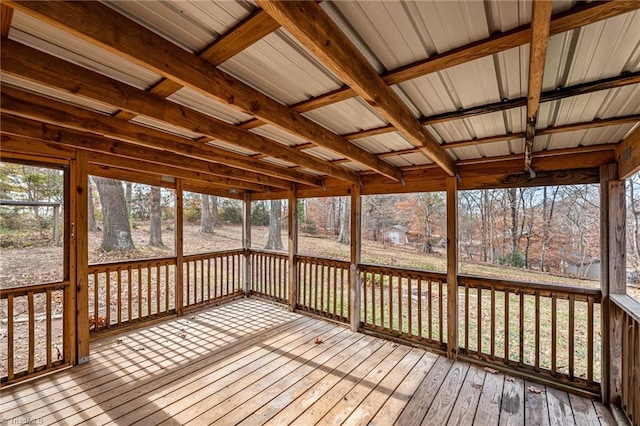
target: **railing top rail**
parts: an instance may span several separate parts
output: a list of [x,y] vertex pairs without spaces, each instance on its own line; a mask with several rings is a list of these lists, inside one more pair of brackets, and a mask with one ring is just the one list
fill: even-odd
[[466,283],[477,286],[488,287],[494,286],[512,289],[522,289],[547,291],[555,293],[561,293],[601,297],[601,290],[598,288],[582,287],[566,285],[519,281],[475,276],[471,275],[461,275],[458,275],[458,284],[463,285]]
[[362,263],[360,266],[360,270],[364,272],[368,272],[372,270],[383,271],[390,271],[399,272],[400,275],[407,275],[425,277],[433,280],[442,281],[446,281],[446,273],[434,271],[425,270],[414,268],[409,268],[385,265],[373,264]]
[[280,251],[271,250],[263,249],[252,249],[254,248],[248,250],[251,253],[269,255],[271,256],[278,257],[288,258],[288,253]]
[[231,255],[244,254],[245,250],[241,248],[232,249],[221,251],[193,254],[183,256],[183,261],[190,261],[204,259],[208,259],[228,256]]
[[0,289],[0,299],[6,299],[10,294],[16,297],[27,295],[28,293],[32,293],[36,294],[43,293],[50,289],[53,290],[57,290],[62,289],[69,285],[69,281],[64,281],[60,282],[46,283],[28,286],[5,288]]
[[176,263],[176,257],[162,257],[156,258],[135,260],[92,264],[88,265],[88,273],[95,273],[104,272],[108,270],[115,271],[119,268],[121,269],[125,269],[130,266],[139,267],[145,267],[157,265],[172,265]]
[[348,261],[336,259],[312,256],[302,255],[297,255],[296,258],[297,261],[312,263],[316,263],[328,265],[334,265],[343,267],[348,269],[351,263]]
[[640,302],[639,302],[629,295],[625,294],[613,294],[609,296],[613,302],[617,306],[621,309],[636,322],[640,323]]

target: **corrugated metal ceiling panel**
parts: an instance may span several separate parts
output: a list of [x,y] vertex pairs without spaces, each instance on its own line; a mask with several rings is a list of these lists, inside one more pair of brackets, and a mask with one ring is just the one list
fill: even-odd
[[161,76],[147,69],[134,64],[92,44],[82,40],[63,31],[18,11],[16,11],[13,16],[11,29],[8,38],[56,56],[68,61],[108,76],[141,89],[145,89],[161,79]]
[[260,91],[272,97],[285,104],[290,105],[336,89],[342,86],[341,82],[306,49],[295,40],[283,29],[279,29],[262,39],[223,64],[219,67]]
[[624,124],[626,125],[613,126],[561,133],[559,134],[537,136],[534,145],[534,150],[550,150],[568,148],[574,148],[580,146],[586,146],[620,142],[628,132],[634,125],[632,124]]
[[346,162],[341,164],[341,166],[347,169],[358,172],[366,171],[371,170],[365,166],[361,165],[360,163],[350,162]]
[[251,132],[255,133],[286,145],[290,146],[302,144],[307,142],[307,141],[297,136],[271,125],[264,125],[253,129],[252,128]]
[[338,134],[345,134],[378,127],[386,125],[388,123],[376,113],[375,110],[359,97],[357,97],[337,103],[302,114]]
[[201,50],[234,25],[250,14],[256,8],[244,1],[225,1],[221,2],[194,0],[188,1],[181,0],[179,1],[119,1],[107,2],[108,6],[159,34],[169,40],[187,50],[193,52]]
[[207,142],[207,144],[213,146],[221,148],[237,153],[245,155],[253,155],[258,154],[255,152],[236,145],[231,144],[227,142],[219,140],[212,140],[214,141]]
[[227,105],[216,101],[190,88],[184,87],[167,98],[179,104],[180,104],[229,123],[237,124],[248,120],[253,117],[243,113]]
[[558,58],[546,62],[543,85],[544,91],[560,86],[568,86],[618,75],[624,71],[637,71],[640,67],[640,12],[636,11],[598,22],[550,38],[547,58]]
[[12,76],[7,74],[2,74],[0,77],[2,83],[25,91],[35,93],[49,98],[67,103],[76,106],[111,115],[119,110],[108,105],[81,97],[73,94],[21,78]]
[[283,167],[292,167],[297,165],[286,161],[271,157],[264,157],[266,158],[262,158],[262,161]]
[[403,136],[399,132],[389,133],[365,138],[357,139],[352,141],[354,144],[372,153],[376,154],[409,149],[415,147]]
[[422,153],[410,153],[412,154],[407,154],[385,158],[385,160],[394,165],[400,167],[404,167],[420,165],[432,164],[433,162],[429,159]]
[[512,154],[519,154],[523,153],[524,142],[524,138],[520,138],[504,142],[500,142],[456,148],[450,150],[454,155],[457,158],[461,160],[476,159],[488,157],[495,157]]
[[320,158],[327,161],[336,160],[344,158],[345,157],[332,151],[324,147],[317,146],[306,150],[305,148],[304,153]]
[[175,126],[159,120],[149,117],[139,115],[139,116],[134,117],[131,121],[154,129],[184,137],[190,139],[197,139],[201,137],[201,134],[195,133],[181,127]]

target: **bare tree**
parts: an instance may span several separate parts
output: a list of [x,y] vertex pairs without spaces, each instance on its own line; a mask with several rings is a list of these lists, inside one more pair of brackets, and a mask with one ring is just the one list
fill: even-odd
[[201,204],[200,227],[200,233],[208,234],[212,234],[214,232],[213,227],[213,223],[210,206],[210,199],[208,195],[202,193],[201,198]]
[[164,246],[162,239],[162,233],[161,229],[162,221],[161,192],[160,187],[151,186],[151,190],[150,195],[151,195],[150,216],[150,230],[149,245],[154,246]]
[[269,230],[267,243],[265,248],[271,250],[282,250],[284,247],[282,242],[281,233],[281,224],[282,204],[282,200],[271,200],[270,203]]
[[88,230],[91,232],[96,232],[100,230],[97,225],[95,217],[94,195],[93,185],[89,179],[88,190]]
[[338,242],[345,244],[349,244],[350,240],[349,231],[350,213],[351,209],[350,197],[346,197],[345,203],[342,203],[343,207],[342,215],[342,219],[340,223],[340,230]]
[[121,181],[98,177],[94,177],[102,208],[104,225],[103,234],[103,238],[101,246],[105,251],[128,251],[136,249],[131,236],[131,231],[124,192]]

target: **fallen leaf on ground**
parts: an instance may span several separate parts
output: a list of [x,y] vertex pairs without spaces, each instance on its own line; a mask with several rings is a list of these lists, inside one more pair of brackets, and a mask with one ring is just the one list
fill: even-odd
[[533,393],[538,394],[542,393],[542,389],[539,388],[532,385],[527,387],[528,391]]
[[498,370],[488,367],[484,367],[484,371],[492,374],[497,374],[498,372]]
[[116,345],[118,345],[123,343],[122,339],[116,339],[115,342]]
[[483,388],[483,384],[479,383],[474,383],[473,382],[472,387],[477,389],[481,389]]
[[510,382],[515,382],[515,378],[513,377],[508,376],[504,378],[506,379],[504,380],[506,380]]
[[135,351],[141,351],[145,350],[145,347],[143,346],[138,346],[133,349]]
[[316,338],[314,342],[315,344],[319,344],[323,343],[323,340],[319,338]]

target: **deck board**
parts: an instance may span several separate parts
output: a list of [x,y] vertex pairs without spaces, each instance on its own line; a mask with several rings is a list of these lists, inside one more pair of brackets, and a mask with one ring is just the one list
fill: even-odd
[[1,390],[0,409],[4,421],[28,419],[39,424],[160,424],[172,426],[182,424],[295,424],[398,425],[431,424],[481,425],[502,424],[611,424],[612,416],[601,404],[554,389],[497,373],[418,349],[350,331],[344,327],[308,317],[253,299],[245,299],[100,340],[92,344],[91,362]]

